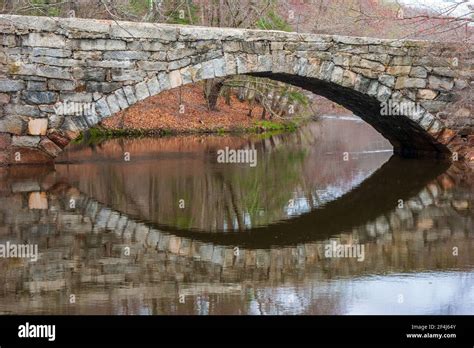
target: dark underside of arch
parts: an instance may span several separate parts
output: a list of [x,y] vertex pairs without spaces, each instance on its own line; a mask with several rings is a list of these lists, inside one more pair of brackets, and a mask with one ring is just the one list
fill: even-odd
[[446,157],[450,152],[445,145],[439,143],[419,125],[407,117],[399,116],[381,116],[380,111],[381,106],[379,101],[375,98],[362,93],[351,88],[344,87],[334,83],[325,81],[318,79],[282,73],[252,73],[251,76],[263,77],[297,86],[328,99],[346,108],[372,126],[393,145],[395,154],[405,157]]
[[[209,232],[195,229],[185,230],[166,225],[149,222],[150,226],[174,235],[222,245],[227,245],[256,248],[269,248],[275,245],[294,245],[300,243],[312,242],[325,239],[351,229],[355,226],[361,226],[395,210],[400,199],[406,201],[414,197],[430,182],[446,171],[450,165],[447,161],[403,159],[393,155],[388,161],[371,176],[358,186],[341,197],[328,203],[323,207],[294,218],[265,226],[254,228],[236,233],[228,232]],[[130,217],[140,219],[139,215]]]

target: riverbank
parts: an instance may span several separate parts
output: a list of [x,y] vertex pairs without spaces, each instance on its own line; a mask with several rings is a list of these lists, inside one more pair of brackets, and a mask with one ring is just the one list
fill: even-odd
[[202,87],[199,83],[171,90],[149,98],[105,120],[94,130],[95,134],[101,133],[106,136],[126,136],[179,134],[212,133],[256,132],[284,130],[295,130],[300,123],[304,122],[308,117],[299,116],[290,119],[274,118],[270,120],[262,118],[263,108],[259,105],[252,106],[246,101],[241,101],[233,94],[227,104],[223,96],[218,99],[216,111],[209,111],[203,93]]

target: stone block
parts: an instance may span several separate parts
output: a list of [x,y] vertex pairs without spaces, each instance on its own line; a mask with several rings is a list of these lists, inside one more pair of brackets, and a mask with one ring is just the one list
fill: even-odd
[[169,74],[169,78],[170,86],[171,88],[175,88],[181,86],[183,83],[180,71],[178,70],[174,70],[176,71],[171,71]]
[[136,103],[137,102],[137,98],[135,95],[135,91],[133,86],[124,86],[123,89],[125,96],[129,105],[132,105]]
[[430,75],[428,79],[428,87],[431,89],[445,91],[449,91],[453,88],[454,84],[454,80],[450,78],[447,78]]
[[23,99],[27,102],[31,104],[54,104],[58,98],[58,94],[54,92],[48,91],[24,91],[22,94]]
[[105,98],[104,97],[100,99],[95,103],[95,108],[96,112],[100,118],[103,118],[111,116],[111,112]]
[[123,89],[119,89],[114,92],[114,93],[116,97],[118,105],[119,105],[120,109],[126,109],[129,105],[128,103],[124,92]]
[[425,88],[426,84],[426,80],[424,79],[418,78],[402,77],[398,77],[396,81],[395,88],[395,89],[414,88]]
[[150,96],[150,93],[149,93],[146,81],[145,81],[138,83],[135,87],[135,94],[138,100],[140,101],[145,99]]
[[106,97],[107,103],[109,107],[111,114],[114,114],[120,111],[120,107],[116,96],[114,95],[116,94],[112,94]]
[[417,98],[429,100],[435,99],[438,94],[438,92],[428,89],[419,89],[417,92]]
[[48,126],[48,119],[44,118],[39,118],[37,119],[30,119],[28,123],[28,134],[33,135],[46,135]]
[[126,50],[126,42],[121,40],[101,39],[93,40],[87,39],[78,41],[78,49],[82,50],[105,51]]
[[25,147],[35,147],[39,144],[40,140],[40,136],[13,136],[12,141],[12,146]]
[[42,138],[39,144],[39,147],[45,151],[47,153],[53,157],[55,157],[60,153],[62,149],[54,142],[49,139],[50,138],[45,137],[43,138]]
[[20,80],[0,79],[0,92],[14,92],[19,91],[25,89],[25,84],[24,82]]
[[23,43],[24,46],[44,47],[61,48],[65,47],[66,43],[66,37],[52,33],[40,33],[34,32],[30,33],[24,38]]

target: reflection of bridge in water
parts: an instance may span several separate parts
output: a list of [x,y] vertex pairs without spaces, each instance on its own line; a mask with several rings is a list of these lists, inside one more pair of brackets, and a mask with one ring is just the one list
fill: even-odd
[[[452,167],[444,174],[444,166],[434,165],[428,170],[418,170],[416,165],[397,163],[398,159],[392,159],[359,187],[321,209],[285,222],[294,227],[291,234],[283,235],[279,224],[234,234],[189,232],[144,222],[108,207],[58,179],[54,172],[31,173],[22,178],[19,168],[11,168],[5,175],[2,187],[0,240],[21,243],[39,244],[40,258],[35,264],[24,260],[5,260],[1,262],[3,287],[0,297],[0,311],[7,312],[55,311],[66,312],[68,295],[75,294],[79,300],[75,312],[95,311],[94,303],[113,303],[141,301],[156,300],[177,304],[179,295],[199,296],[203,294],[221,296],[233,293],[242,293],[248,283],[284,284],[294,280],[311,282],[340,277],[355,277],[367,274],[460,268],[474,264],[474,255],[469,252],[474,246],[473,221],[468,209],[472,204],[472,196],[467,197],[457,191],[458,178],[457,167]],[[331,238],[343,243],[362,243],[365,247],[365,259],[362,263],[352,259],[326,259],[322,248]],[[404,208],[396,207],[398,199],[404,199]],[[459,256],[453,256],[452,247],[459,247]],[[345,214],[345,221],[337,221],[340,214]],[[308,233],[308,226],[314,226],[314,233]],[[396,185],[401,176],[405,185]],[[130,248],[130,255],[125,255],[126,246]],[[162,304],[169,312],[171,304]],[[386,186],[394,190],[381,190]]]

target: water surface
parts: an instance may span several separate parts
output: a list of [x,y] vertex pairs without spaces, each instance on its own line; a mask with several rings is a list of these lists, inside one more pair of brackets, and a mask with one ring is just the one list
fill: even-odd
[[[81,314],[474,314],[473,198],[472,175],[460,167],[430,160],[403,160],[392,156],[390,144],[368,125],[354,117],[339,118],[328,116],[291,134],[226,136],[186,136],[134,139],[116,139],[90,145],[72,145],[60,156],[54,168],[4,168],[0,175],[0,242],[38,244],[39,260],[0,258],[0,313]],[[217,151],[226,147],[233,149],[256,148],[258,165],[217,162]],[[325,250],[330,243],[364,246],[363,261],[353,257],[327,257]]]

